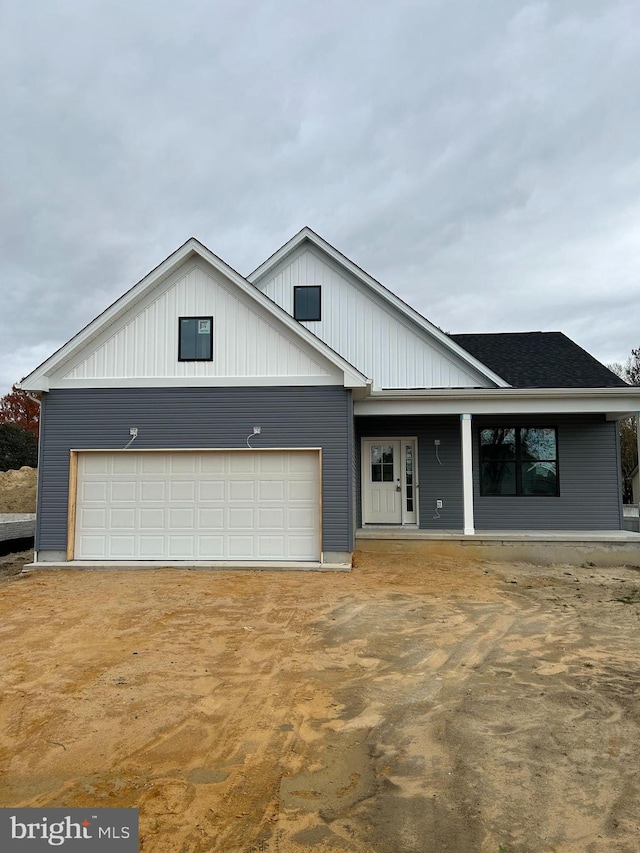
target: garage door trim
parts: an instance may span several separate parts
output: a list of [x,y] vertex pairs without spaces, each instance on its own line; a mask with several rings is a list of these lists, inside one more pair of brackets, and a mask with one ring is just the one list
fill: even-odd
[[78,496],[78,462],[80,454],[108,454],[113,455],[133,453],[140,454],[175,454],[186,453],[217,454],[222,453],[227,454],[304,453],[315,452],[318,456],[318,537],[320,556],[322,560],[322,448],[318,447],[237,448],[165,448],[134,448],[130,450],[108,448],[76,449],[70,449],[68,506],[67,529],[67,542],[66,557],[67,561],[73,561],[75,557],[76,537],[76,515]]

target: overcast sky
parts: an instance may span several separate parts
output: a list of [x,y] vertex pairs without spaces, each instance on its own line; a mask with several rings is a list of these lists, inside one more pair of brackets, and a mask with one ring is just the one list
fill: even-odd
[[306,224],[444,330],[452,332],[562,330],[604,362],[623,361],[640,342],[640,3],[636,0],[553,0],[527,3],[516,0],[338,0],[152,0],[0,0],[1,191],[0,196],[0,394],[23,376],[192,235],[245,275]]

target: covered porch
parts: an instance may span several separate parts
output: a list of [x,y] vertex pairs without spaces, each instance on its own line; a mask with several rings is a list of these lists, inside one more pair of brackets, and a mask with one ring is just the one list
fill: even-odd
[[[637,550],[640,540],[624,530],[617,420],[639,410],[640,396],[638,388],[450,389],[380,390],[355,403],[356,509],[357,548],[370,541],[398,543],[466,543],[483,549],[507,542],[521,550],[535,542],[564,553],[580,543],[600,543],[605,552],[614,545]],[[498,436],[503,443],[497,456],[488,455],[496,449],[486,445]],[[400,463],[394,468],[389,461],[398,456]]]

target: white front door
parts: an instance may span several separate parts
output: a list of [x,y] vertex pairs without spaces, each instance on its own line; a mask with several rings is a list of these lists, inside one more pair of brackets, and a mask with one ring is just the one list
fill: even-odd
[[417,524],[416,461],[416,442],[415,438],[399,439],[364,439],[362,443],[362,511],[364,524]]

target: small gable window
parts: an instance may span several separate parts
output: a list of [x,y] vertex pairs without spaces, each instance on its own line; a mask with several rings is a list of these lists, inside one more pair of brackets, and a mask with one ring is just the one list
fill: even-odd
[[296,286],[294,289],[294,318],[299,321],[319,321],[321,318],[321,286]]
[[480,494],[486,496],[555,496],[559,495],[557,440],[557,430],[553,427],[544,428],[502,427],[480,430]]
[[179,317],[179,348],[178,357],[179,361],[212,361],[213,339],[212,335],[213,317]]

